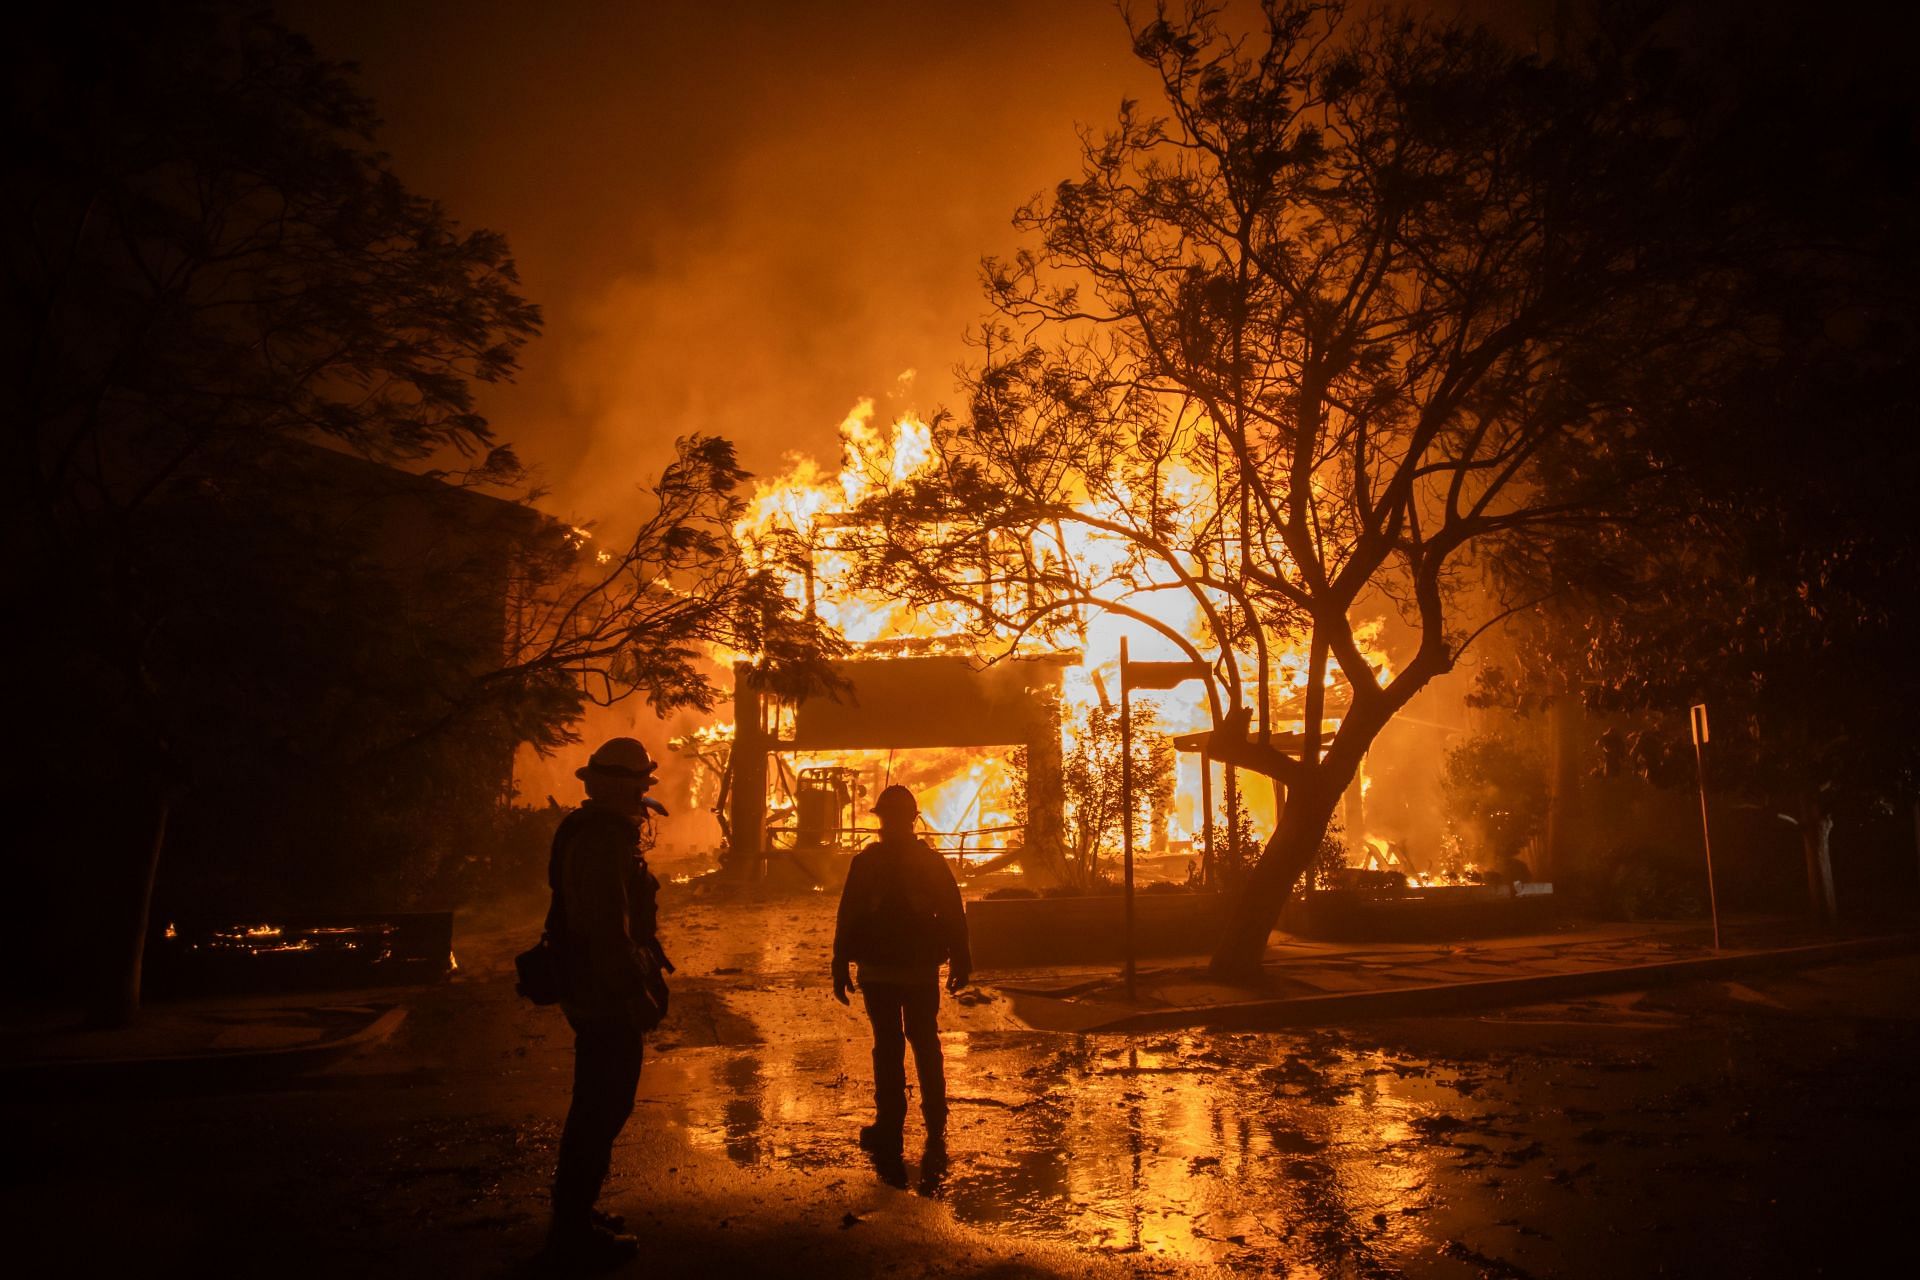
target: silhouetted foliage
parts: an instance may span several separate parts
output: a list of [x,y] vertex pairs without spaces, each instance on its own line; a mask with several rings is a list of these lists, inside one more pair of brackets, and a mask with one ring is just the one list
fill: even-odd
[[1304,878],[1303,888],[1327,890],[1341,887],[1348,866],[1349,854],[1342,824],[1337,817],[1329,820]]
[[[1022,861],[1030,873],[1074,891],[1088,891],[1109,883],[1109,871],[1123,851],[1122,738],[1119,707],[1095,703],[1082,718],[1066,727],[1072,739],[1061,760],[1065,826],[1061,847],[1051,860],[1040,850],[1029,846]],[[1164,808],[1172,793],[1175,760],[1168,737],[1157,728],[1157,712],[1149,705],[1135,704],[1132,710],[1133,818],[1137,851],[1151,846],[1149,827],[1157,802]],[[1029,824],[1028,787],[1029,752],[1023,745],[1008,753],[1015,780],[1012,822],[1024,828]]]
[[[1643,365],[1694,347],[1738,321],[1726,286],[1747,247],[1725,224],[1718,134],[1741,127],[1737,116],[1699,113],[1704,91],[1637,9],[1546,59],[1473,26],[1388,12],[1349,17],[1337,5],[1268,1],[1253,32],[1234,31],[1222,6],[1156,7],[1130,21],[1136,54],[1161,77],[1164,115],[1127,101],[1110,131],[1084,134],[1081,171],[1017,215],[1034,245],[985,269],[997,317],[987,328],[966,414],[933,423],[939,467],[869,504],[883,532],[868,550],[872,577],[914,598],[972,605],[985,633],[1065,641],[1089,610],[1127,615],[1211,666],[1215,757],[1273,777],[1289,791],[1280,826],[1246,879],[1214,962],[1222,972],[1247,973],[1375,734],[1485,628],[1537,599],[1486,573],[1496,552],[1529,559],[1558,536],[1630,510],[1642,468],[1628,393]],[[1355,634],[1368,612],[1396,609],[1416,640],[1390,676],[1372,668]],[[1205,622],[1197,643],[1141,607],[1181,592]],[[1117,541],[1116,556],[1077,556],[1074,545],[1091,532]],[[1297,644],[1308,658],[1285,688],[1276,654]],[[1294,721],[1301,743],[1282,752],[1268,738]]]
[[1448,750],[1441,780],[1448,826],[1461,837],[1472,860],[1484,866],[1520,856],[1528,842],[1542,833],[1547,811],[1548,797],[1541,753],[1523,746],[1508,735],[1496,733],[1475,736]]
[[[1728,238],[1757,248],[1736,278],[1739,320],[1637,370],[1632,385],[1634,468],[1652,476],[1633,519],[1548,543],[1533,560],[1507,557],[1501,571],[1554,598],[1552,607],[1517,629],[1519,667],[1497,671],[1483,697],[1523,709],[1549,697],[1578,697],[1597,712],[1630,714],[1641,727],[1612,733],[1609,755],[1662,786],[1692,786],[1695,770],[1686,717],[1691,703],[1708,703],[1712,735],[1705,758],[1712,787],[1794,816],[1804,840],[1815,912],[1830,915],[1826,839],[1837,814],[1911,807],[1920,793],[1920,750],[1910,720],[1920,689],[1913,656],[1920,648],[1920,537],[1911,513],[1911,478],[1920,467],[1919,406],[1911,372],[1920,358],[1920,254],[1915,253],[1917,116],[1893,28],[1843,47],[1811,42],[1804,17],[1766,9],[1737,15],[1708,9],[1696,40],[1726,51],[1716,77],[1702,77],[1707,99],[1747,117],[1746,146],[1728,149],[1721,170],[1765,197],[1727,203]],[[1612,468],[1558,464],[1543,474],[1549,492],[1618,479]],[[1737,86],[1786,82],[1798,85],[1794,99],[1736,94]],[[1816,119],[1801,108],[1807,100],[1824,104]]]
[[[122,1017],[134,1002],[150,888],[174,799],[246,794],[242,779],[277,780],[288,803],[247,814],[262,850],[335,837],[365,859],[398,851],[443,865],[500,795],[515,742],[565,743],[583,701],[640,692],[659,706],[708,705],[715,693],[697,659],[703,643],[726,639],[767,653],[767,677],[807,683],[811,637],[769,583],[741,566],[729,538],[743,476],[726,442],[691,438],[641,506],[638,533],[605,556],[526,507],[452,490],[526,487],[522,468],[476,407],[474,385],[507,379],[540,322],[499,233],[461,228],[437,202],[407,190],[373,142],[376,112],[338,64],[254,6],[194,0],[179,5],[85,5],[35,12],[12,27],[4,54],[6,130],[0,404],[16,440],[4,504],[13,599],[33,620],[11,673],[15,704],[48,747],[36,789],[59,799],[47,838],[78,864],[50,870],[94,898],[117,976],[101,1016]],[[423,477],[380,471],[373,463],[435,468]],[[205,803],[182,835],[206,835]]]
[[[1122,740],[1119,707],[1096,704],[1089,708],[1084,720],[1072,726],[1073,742],[1064,755],[1062,776],[1067,801],[1066,837],[1069,883],[1085,887],[1106,878],[1101,864],[1111,867],[1122,851],[1122,822],[1128,818],[1122,787]],[[1137,850],[1148,847],[1147,829],[1154,791],[1171,781],[1170,761],[1158,747],[1163,737],[1155,727],[1158,718],[1152,707],[1138,704],[1132,708],[1133,805],[1131,814]]]

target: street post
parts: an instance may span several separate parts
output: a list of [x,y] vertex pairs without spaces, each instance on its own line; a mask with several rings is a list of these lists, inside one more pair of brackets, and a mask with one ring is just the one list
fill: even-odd
[[1704,774],[1704,747],[1709,739],[1707,708],[1705,702],[1690,707],[1690,729],[1696,756],[1696,768],[1702,820],[1703,839],[1708,877],[1714,949],[1721,950],[1721,933],[1717,907],[1717,895],[1711,850],[1707,795]]
[[1208,672],[1207,664],[1196,661],[1173,662],[1157,661],[1135,663],[1130,661],[1127,636],[1120,639],[1124,934],[1124,980],[1126,1000],[1135,1000],[1136,971],[1134,845],[1134,822],[1130,693],[1133,688],[1170,689],[1188,679],[1206,679]]

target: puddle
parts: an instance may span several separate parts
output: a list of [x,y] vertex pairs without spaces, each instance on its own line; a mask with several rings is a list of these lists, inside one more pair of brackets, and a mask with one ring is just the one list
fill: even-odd
[[[1466,1153],[1497,1161],[1514,1142],[1502,1128],[1503,1117],[1461,1089],[1459,1072],[1281,1035],[1178,1038],[1145,1046],[1037,1033],[947,1033],[944,1037],[951,1103],[951,1166],[936,1191],[961,1222],[995,1225],[1084,1247],[1149,1253],[1173,1261],[1242,1265],[1264,1251],[1282,1252],[1297,1263],[1318,1255],[1403,1254],[1446,1243],[1429,1237],[1437,1183],[1459,1174]],[[650,1110],[684,1129],[694,1146],[721,1153],[736,1163],[867,1173],[851,1139],[871,1108],[867,1045],[853,1037],[669,1052],[650,1062],[642,1089]],[[909,1161],[916,1154],[917,1125],[909,1123]]]

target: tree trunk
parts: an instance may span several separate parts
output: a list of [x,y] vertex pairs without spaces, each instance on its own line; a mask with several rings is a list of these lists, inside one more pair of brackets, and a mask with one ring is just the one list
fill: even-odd
[[151,809],[152,823],[142,847],[129,840],[125,848],[140,848],[137,857],[130,857],[125,897],[116,912],[109,903],[112,918],[106,933],[105,967],[86,1020],[93,1027],[108,1028],[128,1026],[138,1013],[141,1002],[144,963],[157,870],[166,836],[171,803],[164,794],[155,798]]
[[1364,799],[1365,783],[1364,761],[1362,766],[1345,790],[1342,806],[1342,815],[1347,846],[1350,851],[1365,849],[1366,820]]
[[1809,891],[1810,912],[1817,924],[1830,927],[1837,922],[1837,906],[1830,857],[1830,837],[1833,820],[1815,796],[1810,794],[1802,798],[1799,828],[1805,857]]
[[1215,976],[1238,982],[1257,981],[1261,975],[1267,940],[1300,877],[1313,860],[1340,796],[1340,787],[1326,788],[1320,778],[1291,788],[1279,823],[1231,904],[1221,939],[1212,957],[1211,971]]
[[1025,887],[1040,890],[1063,887],[1071,883],[1073,879],[1065,859],[1056,851],[1050,852],[1029,846],[998,856],[973,868],[969,874],[976,876],[1015,865],[1019,866]]
[[1549,788],[1544,845],[1540,865],[1532,868],[1535,880],[1552,881],[1566,879],[1574,864],[1572,845],[1581,799],[1580,741],[1581,707],[1563,694],[1553,699],[1546,709],[1549,764]]

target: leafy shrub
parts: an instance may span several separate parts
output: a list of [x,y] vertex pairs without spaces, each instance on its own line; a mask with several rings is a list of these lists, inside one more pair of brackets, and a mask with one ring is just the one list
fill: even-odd
[[1698,854],[1683,854],[1666,847],[1634,844],[1611,849],[1605,859],[1601,901],[1596,905],[1625,920],[1690,919],[1707,914],[1707,889],[1704,867]]
[[1450,835],[1456,835],[1468,860],[1484,865],[1515,857],[1543,830],[1548,806],[1548,787],[1545,769],[1537,753],[1501,733],[1473,737],[1448,752],[1442,779],[1443,804]]

